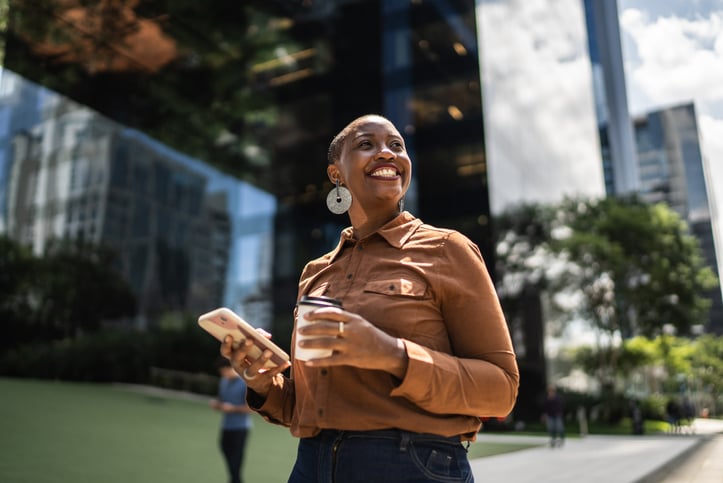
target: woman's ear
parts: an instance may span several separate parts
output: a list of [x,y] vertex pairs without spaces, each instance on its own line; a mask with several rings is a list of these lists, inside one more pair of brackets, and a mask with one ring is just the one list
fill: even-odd
[[339,175],[339,171],[336,165],[330,163],[327,167],[327,173],[329,178],[331,182],[335,184],[338,179],[341,184],[341,180]]

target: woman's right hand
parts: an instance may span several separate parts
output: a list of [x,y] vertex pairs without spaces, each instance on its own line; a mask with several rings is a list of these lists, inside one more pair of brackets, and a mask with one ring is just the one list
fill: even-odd
[[252,340],[248,339],[234,350],[233,345],[233,338],[227,335],[220,347],[221,355],[229,360],[233,368],[245,381],[248,387],[261,397],[266,397],[273,383],[273,378],[285,370],[290,366],[290,362],[287,362],[283,365],[269,369],[265,367],[266,363],[272,356],[272,352],[266,349],[258,358],[254,359],[250,356],[250,351],[254,344]]

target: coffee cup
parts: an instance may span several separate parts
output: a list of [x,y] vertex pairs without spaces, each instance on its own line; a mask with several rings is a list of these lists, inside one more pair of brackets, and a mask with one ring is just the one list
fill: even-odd
[[300,347],[298,343],[302,340],[318,338],[320,336],[304,336],[298,333],[298,329],[317,322],[320,320],[312,321],[305,319],[305,314],[322,307],[341,307],[341,301],[329,297],[321,296],[302,296],[297,305],[297,314],[295,339],[294,358],[303,361],[331,356],[333,351],[330,349],[311,349]]

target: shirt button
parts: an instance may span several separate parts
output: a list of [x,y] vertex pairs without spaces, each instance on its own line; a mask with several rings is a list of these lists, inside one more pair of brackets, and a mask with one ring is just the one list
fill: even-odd
[[359,245],[358,248],[358,250],[362,250],[363,248],[363,246]]
[[327,369],[322,369],[321,371],[321,375],[325,376],[325,374],[326,376],[328,372]]
[[351,279],[353,276],[352,274],[348,274],[346,277],[347,279]]
[[321,416],[325,415],[324,414],[324,410],[323,409],[319,409],[318,411],[318,415]]
[[392,283],[389,287],[389,290],[394,290],[395,287]]

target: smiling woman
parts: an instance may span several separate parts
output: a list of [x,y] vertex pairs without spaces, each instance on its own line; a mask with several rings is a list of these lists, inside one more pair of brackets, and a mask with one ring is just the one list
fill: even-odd
[[245,345],[234,349],[230,340],[224,342],[221,351],[248,383],[247,403],[268,421],[289,427],[293,435],[300,438],[297,458],[289,483],[328,481],[474,481],[464,443],[474,440],[480,428],[480,416],[506,417],[515,403],[520,378],[510,336],[497,296],[478,247],[458,231],[428,226],[399,206],[411,183],[412,163],[402,136],[393,123],[383,116],[372,114],[354,119],[330,142],[327,173],[333,183],[349,191],[348,215],[352,225],[342,231],[338,247],[306,265],[299,280],[298,298],[323,296],[337,300],[341,304],[303,312],[304,322],[297,318],[295,335],[301,348],[330,350],[330,356],[301,360],[292,352],[292,377],[281,374],[287,366],[264,369],[270,353],[255,357]]

